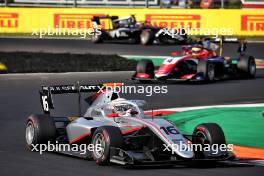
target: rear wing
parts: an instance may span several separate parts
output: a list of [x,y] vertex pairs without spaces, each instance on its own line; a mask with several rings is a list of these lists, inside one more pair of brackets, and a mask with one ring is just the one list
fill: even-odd
[[40,99],[42,108],[45,114],[50,114],[50,109],[54,109],[54,103],[53,105],[52,95],[55,94],[63,94],[74,93],[78,93],[79,95],[79,115],[81,111],[80,106],[81,93],[84,92],[95,92],[95,93],[101,90],[103,85],[82,85],[76,84],[78,85],[64,85],[46,86],[42,86],[42,90],[39,91],[40,95]]
[[[81,93],[85,92],[89,93],[99,93],[104,91],[105,89],[112,88],[111,90],[116,89],[114,88],[122,86],[125,84],[123,83],[107,83],[96,85],[80,85],[77,81],[77,84],[75,85],[62,85],[46,86],[42,86],[42,89],[39,91],[40,95],[40,99],[42,108],[44,113],[46,114],[50,114],[50,110],[55,108],[54,107],[52,96],[54,94],[63,94],[78,93],[78,99],[79,115],[81,115],[81,104],[80,106],[81,98]],[[93,100],[94,96],[91,96],[85,99],[85,101],[89,104],[91,104]]]
[[96,22],[99,26],[100,24],[100,20],[103,19],[108,19],[112,21],[118,19],[118,16],[111,16],[108,15],[104,16],[94,16],[91,21],[94,22]]

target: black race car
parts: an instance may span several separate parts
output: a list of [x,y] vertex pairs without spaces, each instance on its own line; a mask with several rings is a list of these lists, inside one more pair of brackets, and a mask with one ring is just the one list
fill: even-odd
[[186,43],[187,39],[187,34],[185,34],[185,30],[182,28],[175,30],[176,29],[171,29],[152,26],[148,23],[144,22],[137,22],[135,17],[133,15],[128,17],[120,18],[116,16],[97,16],[93,17],[92,21],[95,26],[100,25],[102,20],[107,20],[108,25],[107,29],[101,29],[102,33],[101,35],[92,35],[91,39],[93,43],[102,43],[103,41],[110,40],[120,41],[121,40],[127,40],[133,43],[138,44],[140,43],[144,45],[150,45],[154,43],[169,44],[177,43],[181,44]]

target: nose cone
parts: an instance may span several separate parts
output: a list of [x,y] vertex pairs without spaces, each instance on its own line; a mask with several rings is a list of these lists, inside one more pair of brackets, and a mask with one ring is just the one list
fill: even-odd
[[189,158],[189,159],[194,157],[194,153],[191,148],[191,145],[188,144],[187,141],[182,141],[179,143],[175,144],[171,146],[172,151],[173,151],[179,155],[184,158]]
[[162,64],[159,68],[156,74],[157,77],[161,76],[165,76],[168,75],[173,68],[175,66],[172,64],[168,65],[166,64]]
[[171,56],[174,57],[178,56],[178,53],[177,52],[173,52],[172,51]]

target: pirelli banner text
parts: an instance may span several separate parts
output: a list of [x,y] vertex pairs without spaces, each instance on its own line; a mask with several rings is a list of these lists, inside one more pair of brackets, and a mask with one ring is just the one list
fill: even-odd
[[[183,27],[187,29],[196,29],[204,34],[209,30],[216,30],[223,35],[231,35],[264,36],[264,10],[230,10],[214,9],[210,10],[198,9],[133,9],[121,9],[99,8],[94,9],[92,8],[0,8],[0,33],[32,33],[34,30],[44,28],[66,28],[70,29],[77,28],[92,28],[91,18],[94,16],[103,15],[116,15],[120,17],[128,16],[132,14],[135,15],[138,21],[147,21],[153,25],[162,27],[173,28]],[[101,27],[108,28],[109,26],[109,22],[103,22]]]

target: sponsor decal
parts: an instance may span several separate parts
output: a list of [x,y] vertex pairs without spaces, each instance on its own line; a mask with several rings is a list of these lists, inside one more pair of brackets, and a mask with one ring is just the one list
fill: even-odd
[[0,28],[18,28],[18,15],[19,17],[18,13],[4,13],[0,12]]
[[201,15],[195,14],[174,14],[176,15],[168,14],[146,14],[145,18],[150,24],[158,27],[169,28],[192,28],[200,29],[201,25]]
[[[78,29],[82,29],[87,28],[85,29],[92,28],[92,23],[91,18],[92,20],[93,16],[102,16],[102,14],[67,14],[63,13],[65,14],[54,14],[54,28],[63,28]],[[105,26],[105,22],[102,22],[101,26]]]
[[241,31],[251,31],[258,32],[263,31],[264,33],[264,15],[242,15],[241,18]]

